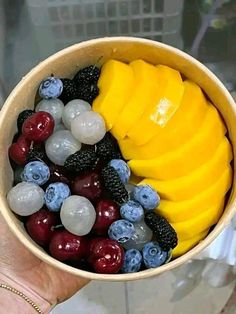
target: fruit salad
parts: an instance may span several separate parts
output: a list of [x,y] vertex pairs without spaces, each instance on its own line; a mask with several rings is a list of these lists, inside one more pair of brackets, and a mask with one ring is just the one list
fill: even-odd
[[224,123],[219,113],[198,85],[184,77],[176,70],[165,65],[154,65],[140,59],[127,63],[111,59],[106,62],[100,67],[93,65],[80,69],[72,79],[53,76],[47,77],[39,84],[37,101],[33,109],[21,111],[16,122],[18,131],[9,150],[9,156],[14,173],[14,184],[7,196],[9,206],[14,213],[24,217],[25,228],[32,239],[55,259],[77,268],[104,274],[131,273],[160,266],[184,254],[202,240],[217,222],[222,214],[232,179],[232,150]]

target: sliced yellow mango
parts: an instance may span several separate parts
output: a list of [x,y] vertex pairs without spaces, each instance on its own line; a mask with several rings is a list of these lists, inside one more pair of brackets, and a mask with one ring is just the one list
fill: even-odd
[[154,103],[156,96],[156,91],[158,88],[158,71],[156,67],[142,60],[136,60],[130,63],[130,65],[134,73],[134,81],[131,95],[127,102],[120,113],[119,118],[111,130],[111,134],[118,139],[121,139],[125,137],[127,133],[137,122],[147,107]]
[[177,111],[180,105],[183,96],[184,90],[183,82],[181,76],[179,72],[167,66],[162,65],[158,65],[157,70],[159,71],[158,80],[159,86],[157,90],[155,91],[156,93],[155,101],[147,107],[145,111],[139,120],[136,124],[127,134],[129,138],[131,138],[136,145],[142,145],[146,143],[158,133],[161,129],[165,128],[168,123]]
[[[188,141],[201,126],[209,106],[203,93],[200,87],[188,80],[183,82],[184,88],[184,94],[180,105],[175,114],[161,131],[148,142],[146,144],[139,146],[134,144],[133,140],[128,137],[119,140],[119,145],[123,155],[126,159],[147,159],[159,157],[161,155],[177,148]],[[118,127],[122,128],[123,124]]]
[[163,181],[151,179],[145,179],[138,183],[140,184],[148,184],[152,186],[158,193],[162,199],[174,201],[180,201],[190,199],[209,187],[218,179],[227,167],[232,159],[232,149],[229,142],[226,137],[218,147],[215,153],[210,160],[194,171],[190,173],[183,177],[180,177],[176,179],[167,181]]
[[208,210],[204,211],[199,215],[188,220],[181,222],[175,223],[171,223],[172,226],[175,230],[177,234],[179,240],[182,241],[189,239],[209,228],[213,225],[216,224],[222,214],[224,207],[224,197],[219,203],[218,201],[215,205],[211,205]]
[[218,146],[226,133],[226,129],[217,110],[213,106],[209,106],[209,108],[203,123],[201,127],[194,137],[193,137],[186,143],[179,148],[173,151],[163,155],[156,159],[140,160],[133,159],[128,162],[132,172],[137,176],[142,177],[152,178],[160,180],[169,180],[186,175],[203,164],[208,161],[215,152]]
[[214,204],[219,204],[220,200],[225,196],[231,185],[232,179],[232,170],[230,164],[222,174],[216,182],[207,189],[202,192],[191,199],[179,202],[175,202],[166,200],[161,200],[159,207],[156,210],[159,214],[163,216],[171,223],[176,223],[190,219],[199,215],[204,212]]
[[191,249],[196,245],[203,239],[205,238],[209,231],[210,230],[206,230],[187,240],[183,241],[178,241],[178,245],[173,249],[172,253],[172,257],[175,258],[176,258],[182,255]]
[[132,68],[128,65],[122,62],[114,60],[109,60],[102,66],[101,73],[98,83],[98,86],[100,91],[98,97],[94,100],[93,105],[93,110],[101,114],[106,122],[107,131],[111,129],[119,115],[123,107],[126,103],[133,91],[132,87],[133,85],[133,73]]

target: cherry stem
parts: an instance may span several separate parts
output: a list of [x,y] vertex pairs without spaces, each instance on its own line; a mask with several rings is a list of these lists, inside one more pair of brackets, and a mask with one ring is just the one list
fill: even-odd
[[31,149],[32,149],[34,145],[34,141],[31,141],[30,148]]
[[51,227],[52,231],[65,227],[61,224],[58,225],[54,226]]

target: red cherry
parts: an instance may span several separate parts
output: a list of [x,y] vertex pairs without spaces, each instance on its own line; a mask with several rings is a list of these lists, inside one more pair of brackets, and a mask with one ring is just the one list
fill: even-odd
[[59,216],[55,213],[49,211],[45,209],[42,209],[28,217],[26,224],[26,227],[29,234],[35,242],[42,246],[46,246],[49,242],[54,232],[53,227],[54,226],[58,225],[60,222]]
[[92,171],[85,174],[80,175],[75,178],[72,184],[72,193],[78,195],[83,196],[87,198],[92,202],[98,199],[101,195],[102,191],[102,186],[99,176],[96,172],[92,172]]
[[124,260],[124,251],[123,249],[117,241],[109,239],[99,239],[92,244],[89,258],[88,259],[89,262],[97,273],[101,273],[108,274],[117,273],[121,268],[123,264]]
[[106,235],[109,227],[113,222],[119,219],[120,219],[120,215],[119,206],[114,202],[110,200],[105,200],[105,199],[99,201],[96,206],[96,219],[95,223],[93,227],[93,231],[98,235]]
[[66,184],[70,186],[70,184],[71,180],[66,172],[63,167],[61,167],[56,165],[52,165],[48,168],[50,168],[50,177],[49,182],[52,183],[57,182],[61,182]]
[[34,141],[44,141],[53,133],[54,125],[54,120],[50,113],[45,112],[41,111],[36,113],[35,113],[26,119],[23,124],[22,128],[22,132],[25,136],[28,139]]
[[24,165],[26,162],[26,156],[30,149],[31,142],[22,135],[18,138],[17,142],[12,144],[9,149],[9,155],[12,160],[19,165]]
[[88,257],[93,253],[95,245],[100,241],[103,240],[107,239],[103,237],[97,237],[95,238],[90,239],[89,243],[88,252]]
[[66,230],[61,230],[63,231],[58,231],[54,233],[51,239],[49,246],[49,250],[52,256],[58,260],[63,261],[78,261],[78,262],[85,257],[86,257],[88,249],[89,249],[88,242],[87,238],[79,236],[72,234]]

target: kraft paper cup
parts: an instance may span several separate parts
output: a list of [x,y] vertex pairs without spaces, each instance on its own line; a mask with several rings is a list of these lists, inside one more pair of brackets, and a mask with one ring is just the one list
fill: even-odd
[[[113,37],[111,38],[104,38],[87,41],[74,45],[55,54],[39,64],[22,79],[12,92],[6,101],[0,115],[0,210],[2,215],[12,231],[15,235],[32,253],[45,262],[57,268],[75,275],[97,280],[114,281],[124,281],[141,279],[155,276],[179,266],[191,259],[209,245],[217,236],[229,223],[235,212],[236,200],[235,181],[234,177],[230,196],[222,216],[215,227],[205,239],[184,255],[160,267],[130,274],[114,274],[110,275],[93,273],[74,268],[64,264],[56,260],[50,256],[32,240],[25,230],[23,224],[13,213],[10,209],[7,202],[6,196],[13,183],[13,172],[10,166],[8,155],[8,149],[16,132],[16,120],[19,113],[26,108],[33,108],[35,96],[40,81],[52,73],[56,76],[63,77],[71,77],[76,73],[77,69],[88,65],[97,63],[102,64],[107,60],[113,58],[126,62],[141,58],[148,62],[155,64],[165,64],[178,70],[186,77],[198,84],[204,91],[219,111],[224,119],[228,130],[228,134],[233,147],[234,155],[236,150],[236,106],[232,98],[224,86],[216,76],[202,64],[182,51],[161,43],[148,40],[129,37]],[[235,172],[235,158],[233,165]]]

